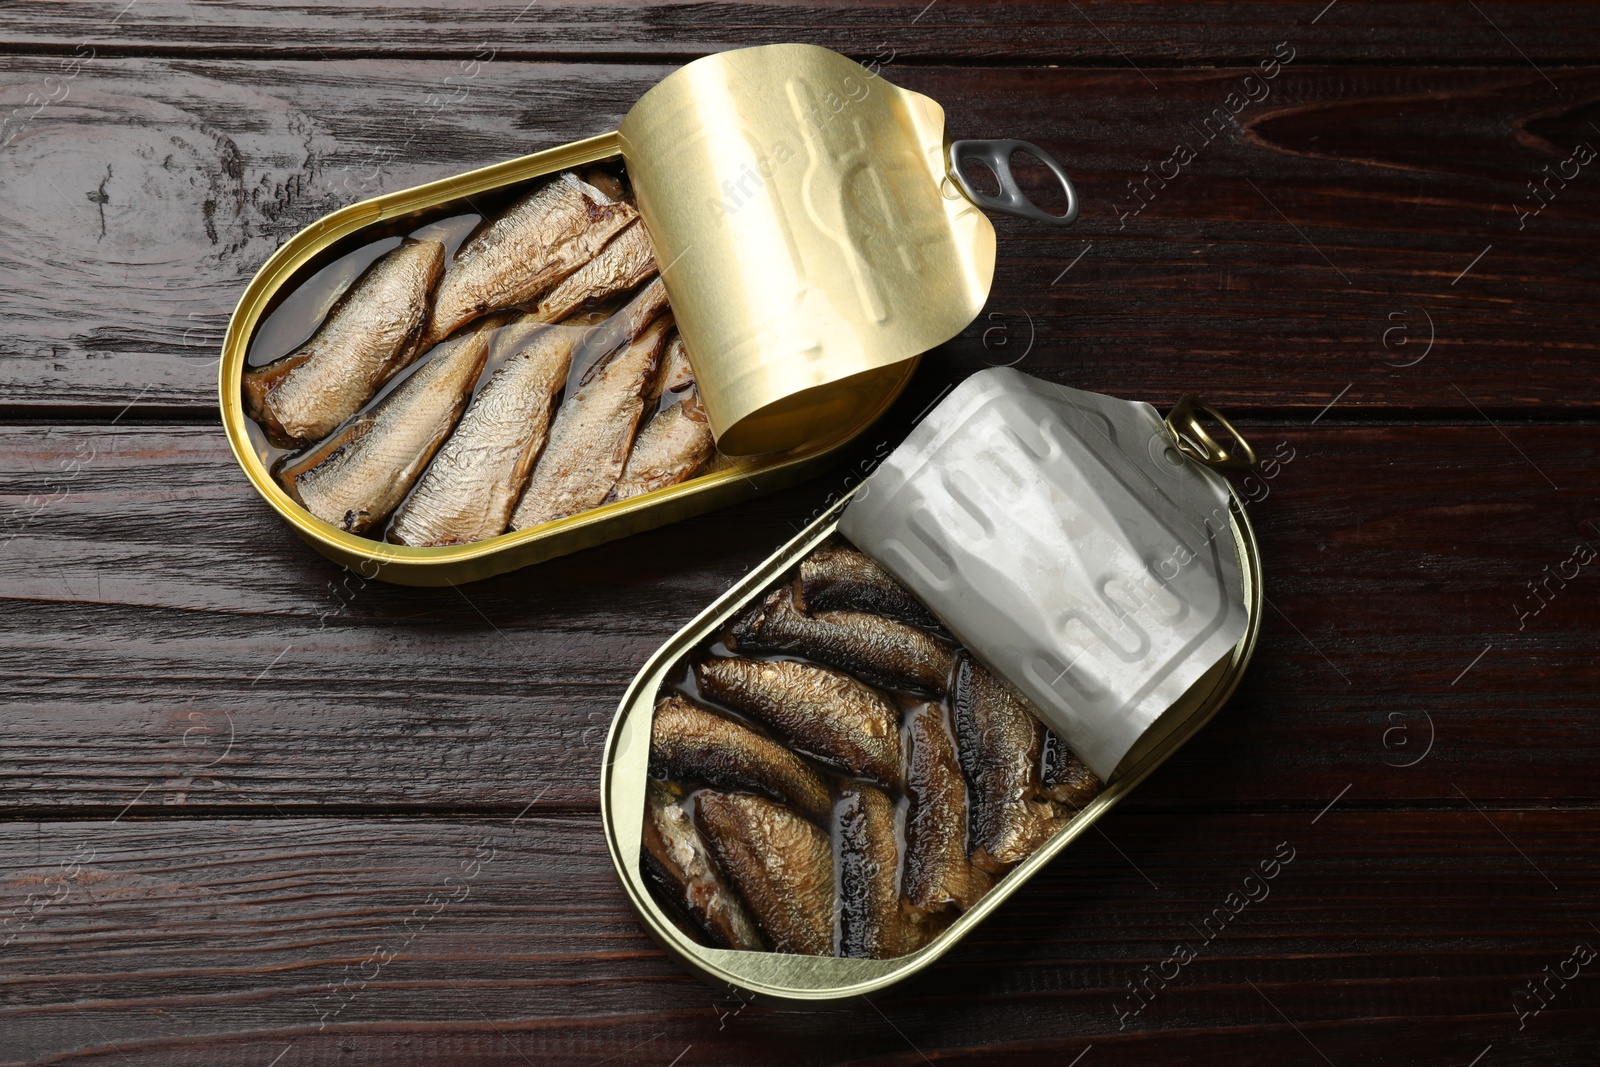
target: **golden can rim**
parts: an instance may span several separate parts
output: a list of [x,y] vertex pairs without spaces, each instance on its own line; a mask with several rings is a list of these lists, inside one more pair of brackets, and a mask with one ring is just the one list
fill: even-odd
[[251,342],[271,300],[307,263],[332,245],[378,223],[436,209],[449,202],[498,189],[557,171],[620,156],[621,143],[615,131],[350,204],[314,221],[279,247],[253,276],[238,300],[224,337],[218,369],[218,408],[231,452],[256,491],[293,531],[322,555],[367,577],[402,585],[437,586],[479,580],[696,515],[804,480],[837,458],[840,451],[875,422],[904,391],[921,358],[904,361],[898,380],[856,428],[805,450],[747,461],[632,499],[613,502],[570,517],[465,545],[422,547],[396,545],[344,532],[312,516],[281,487],[252,447],[240,386]]
[[651,937],[680,963],[706,981],[741,994],[804,1006],[877,991],[922,971],[944,955],[1206,725],[1234,693],[1254,653],[1260,632],[1264,595],[1259,545],[1239,493],[1230,485],[1230,526],[1241,567],[1242,590],[1248,614],[1247,630],[1227,659],[1207,673],[1173,706],[1193,705],[1164,735],[1156,739],[1084,809],[931,942],[915,952],[887,960],[843,959],[709,948],[693,941],[663,912],[645,884],[639,864],[651,713],[666,672],[756,595],[834,531],[854,489],[712,603],[656,651],[636,675],[622,699],[607,738],[601,774],[601,810],[606,843],[626,895]]

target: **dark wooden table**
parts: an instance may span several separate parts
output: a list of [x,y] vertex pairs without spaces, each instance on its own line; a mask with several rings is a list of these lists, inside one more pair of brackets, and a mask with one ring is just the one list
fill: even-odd
[[[1600,9],[1584,3],[1251,2],[597,3],[581,0],[31,3],[0,14],[0,298],[0,687],[0,1061],[85,1064],[923,1063],[1593,1064],[1599,1053],[1600,835],[1600,436],[1599,432]],[[646,939],[620,892],[599,832],[597,754],[622,688],[649,651],[811,515],[844,474],[461,591],[399,589],[345,575],[296,541],[244,482],[217,426],[214,373],[219,337],[244,282],[286,237],[335,206],[613,128],[635,97],[679,63],[722,48],[787,39],[836,47],[944,104],[952,135],[1031,138],[1068,162],[1085,200],[1080,224],[1054,233],[1000,219],[1001,263],[985,315],[928,359],[911,396],[861,444],[892,442],[940,387],[990,363],[1163,406],[1194,390],[1220,404],[1279,465],[1253,486],[1271,604],[1256,662],[1238,696],[1192,744],[942,963],[884,995],[807,1014],[743,1004],[686,976]],[[1211,940],[1198,927],[1278,850],[1295,858]],[[461,866],[486,844],[494,858],[467,878]]]

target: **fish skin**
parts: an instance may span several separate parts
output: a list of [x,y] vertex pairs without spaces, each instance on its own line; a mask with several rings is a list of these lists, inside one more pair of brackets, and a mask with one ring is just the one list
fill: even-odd
[[[588,382],[622,346],[637,339],[645,329],[667,310],[669,302],[664,282],[658,276],[642,288],[623,307],[604,319],[598,328],[589,332],[583,343],[574,353],[567,385],[569,395]],[[646,394],[655,387],[653,378]]]
[[746,727],[696,705],[678,693],[659,701],[654,712],[651,746],[651,773],[657,777],[699,780],[718,788],[762,793],[791,806],[813,820],[826,821],[833,806],[827,784],[793,752]]
[[436,343],[473,319],[497,311],[529,304],[595,257],[612,237],[637,218],[636,208],[624,201],[617,201],[567,171],[515,202],[507,211],[472,235],[461,248],[439,286],[429,328],[429,342]]
[[832,841],[825,831],[784,806],[753,794],[728,794],[703,789],[695,794],[699,826],[722,870],[756,920],[774,952],[813,955],[833,955],[834,882]]
[[731,630],[730,648],[796,654],[848,671],[869,684],[933,695],[945,693],[954,661],[953,650],[924,630],[874,614],[842,610],[802,614],[796,604],[796,583],[787,583],[774,590],[759,607],[741,617]]
[[854,958],[881,959],[902,955],[907,949],[908,933],[898,888],[899,857],[895,822],[897,809],[887,793],[875,786],[859,783],[841,790],[836,816],[836,831],[838,843],[840,934],[839,955]]
[[1085,807],[1104,788],[1104,784],[1053,731],[1045,726],[1041,772],[1042,792],[1046,797],[1075,811]]
[[602,192],[613,200],[631,199],[625,186],[617,176],[602,168],[596,167],[590,167],[581,175],[582,179]]
[[[714,440],[704,408],[699,399],[681,333],[673,332],[650,389],[644,397],[645,412],[654,411],[636,439],[621,477],[607,500],[622,500],[678,483],[702,473],[716,453]],[[683,394],[658,407],[669,394]]]
[[1040,760],[1043,726],[1026,705],[967,653],[962,653],[957,665],[951,704],[959,761],[970,788],[970,846],[973,865],[997,875],[1029,855],[1061,826],[1060,812],[1041,795]]
[[494,340],[495,353],[510,352],[473,399],[458,424],[390,523],[387,536],[394,543],[418,546],[466,544],[501,535],[546,443],[556,396],[565,382],[571,355],[580,333],[577,329],[546,326],[527,317],[501,330]]
[[546,322],[559,322],[591,300],[601,300],[635,288],[657,273],[653,246],[642,221],[636,219],[625,228],[592,259],[567,277],[541,298],[533,315]]
[[993,884],[988,874],[972,866],[967,849],[968,791],[946,724],[943,710],[938,704],[926,704],[908,716],[909,753],[906,790],[911,802],[906,821],[906,850],[904,889],[909,916],[919,924],[942,912],[968,910]]
[[620,345],[623,341],[636,339],[647,326],[656,321],[669,307],[669,299],[664,280],[657,276],[631,298],[629,302],[611,316],[621,328],[612,345]]
[[868,778],[892,789],[898,789],[902,779],[900,734],[897,711],[879,693],[844,673],[804,663],[718,657],[696,664],[695,672],[700,695],[754,718],[809,755],[845,773]]
[[687,356],[686,346],[680,333],[674,332],[660,363],[657,376],[646,396],[647,409],[650,404],[657,403],[668,393],[680,393],[694,385],[694,372]]
[[469,394],[486,361],[494,323],[492,319],[475,330],[436,348],[425,363],[374,407],[351,420],[339,433],[304,453],[287,458],[278,466],[278,477],[294,498],[316,517],[350,533],[363,534],[381,522],[399,504],[460,417]]
[[681,400],[654,415],[640,432],[630,451],[622,473],[608,499],[623,500],[685,481],[697,475],[715,453],[714,439],[704,410],[696,394],[691,392]]
[[563,402],[552,424],[545,450],[511,519],[512,529],[523,529],[588,510],[603,502],[622,474],[643,409],[642,396],[654,374],[670,322],[661,318],[647,327],[638,339],[597,370],[591,380]]
[[285,446],[310,443],[325,438],[372,397],[378,389],[426,349],[419,342],[428,321],[429,296],[442,274],[445,250],[439,241],[407,241],[374,261],[339,298],[310,339],[294,352],[243,375],[242,387],[247,415],[261,425],[274,445]]
[[883,616],[925,629],[940,629],[941,623],[927,608],[870,557],[849,545],[833,541],[820,546],[804,559],[799,566],[799,595],[796,606],[809,613],[837,610],[859,611]]
[[666,895],[717,947],[758,951],[766,948],[757,925],[733,889],[723,877],[705,841],[687,811],[657,782],[648,782],[640,864]]

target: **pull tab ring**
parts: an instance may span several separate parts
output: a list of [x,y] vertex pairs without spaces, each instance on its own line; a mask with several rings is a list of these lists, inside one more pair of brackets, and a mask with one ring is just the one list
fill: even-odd
[[[1174,406],[1165,421],[1180,453],[1209,467],[1224,469],[1254,469],[1258,460],[1253,449],[1234,426],[1212,405],[1195,395],[1186,393]],[[1225,446],[1217,441],[1200,422],[1197,413],[1202,413],[1222,426],[1232,438],[1233,446]]]
[[[1073,184],[1062,166],[1046,152],[1031,143],[1015,139],[981,140],[955,140],[948,148],[948,168],[966,198],[978,206],[1034,221],[1063,226],[1072,225],[1078,214],[1078,198]],[[1036,157],[1050,169],[1067,194],[1067,209],[1063,215],[1054,215],[1035,205],[1020,189],[1011,170],[1010,159],[1016,151],[1024,151]],[[996,176],[1000,189],[997,195],[986,194],[976,188],[963,168],[966,161],[974,159],[986,165]]]

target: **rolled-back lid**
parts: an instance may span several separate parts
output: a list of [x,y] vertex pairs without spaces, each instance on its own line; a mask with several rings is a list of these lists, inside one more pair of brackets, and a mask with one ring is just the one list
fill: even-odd
[[623,152],[719,449],[734,456],[790,449],[834,438],[863,424],[902,375],[896,366],[953,337],[970,323],[987,299],[994,269],[995,235],[989,220],[947,181],[942,108],[927,97],[897,88],[855,62],[819,46],[783,44],[726,52],[691,62],[643,94],[619,127]]
[[1102,779],[1108,780],[1148,728],[1241,640],[1249,623],[1229,517],[1227,482],[1197,459],[1150,406],[1049,383],[1003,367],[976,373],[951,392],[859,488],[838,528],[916,594],[975,655],[1033,704],[1041,716]]

